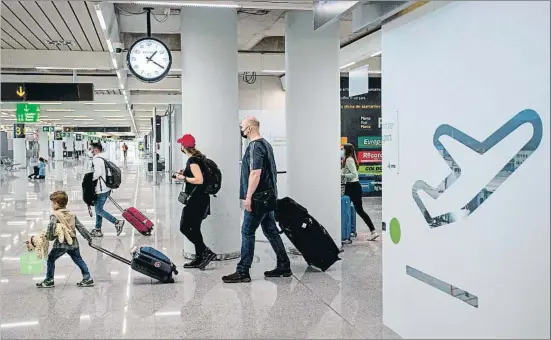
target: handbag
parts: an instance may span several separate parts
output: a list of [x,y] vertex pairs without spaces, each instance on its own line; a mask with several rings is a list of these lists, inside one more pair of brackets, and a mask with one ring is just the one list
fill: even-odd
[[190,194],[189,192],[189,194],[185,192],[185,184],[183,185],[178,197],[178,200],[181,204],[186,205],[189,203],[189,200],[197,187],[194,188]]

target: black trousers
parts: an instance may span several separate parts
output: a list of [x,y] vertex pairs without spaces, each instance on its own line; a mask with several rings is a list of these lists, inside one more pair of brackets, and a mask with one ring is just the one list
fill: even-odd
[[357,213],[367,225],[370,231],[374,231],[375,229],[373,222],[363,208],[362,195],[362,190],[361,185],[358,180],[355,182],[350,182],[346,183],[345,188],[345,195],[349,196],[352,202]]
[[182,210],[180,225],[180,230],[185,237],[195,246],[195,253],[199,258],[207,248],[204,242],[202,233],[201,232],[201,226],[202,222],[206,217],[209,211],[210,203],[210,197],[206,194],[193,194],[188,203]]

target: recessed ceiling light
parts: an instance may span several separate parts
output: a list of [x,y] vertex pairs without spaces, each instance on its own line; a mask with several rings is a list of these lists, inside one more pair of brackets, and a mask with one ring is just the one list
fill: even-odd
[[64,118],[87,118],[87,116],[64,116]]
[[123,116],[103,116],[103,118],[126,118]]
[[105,119],[108,121],[126,121],[126,118],[115,118],[113,119]]
[[268,73],[285,73],[285,70],[272,70],[266,69],[268,70],[261,70],[261,72]]
[[74,119],[74,121],[92,121],[95,119],[91,118],[78,118]]
[[94,112],[119,112],[123,110],[115,109],[94,109]]

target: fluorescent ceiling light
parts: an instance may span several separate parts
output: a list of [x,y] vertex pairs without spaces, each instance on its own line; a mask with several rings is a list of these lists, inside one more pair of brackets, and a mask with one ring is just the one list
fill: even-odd
[[376,52],[370,55],[372,56],[369,57],[374,57],[378,56],[382,54],[382,51],[377,51],[379,52]]
[[124,118],[124,116],[103,116],[103,118]]
[[112,43],[110,39],[106,39],[107,44],[109,52],[113,53],[114,51]]
[[2,120],[9,121],[16,121],[16,119],[14,118],[5,118]]
[[118,69],[118,65],[116,59],[117,58],[112,58],[112,62],[115,69]]
[[94,109],[94,112],[119,112],[123,110],[115,109]]
[[105,119],[108,121],[126,121],[126,118],[115,118],[113,119]]
[[368,73],[375,74],[381,74],[382,72],[383,71],[378,71],[372,70],[374,71],[369,70]]
[[61,119],[55,119],[50,118],[46,119],[43,119],[43,121],[58,121]]
[[76,110],[72,109],[46,109],[47,112],[73,112]]
[[87,71],[85,70],[94,71],[99,69],[97,68],[79,67],[55,67],[46,66],[42,67],[34,67],[34,69],[41,70],[80,70]]
[[181,315],[181,311],[166,311],[164,312],[157,312],[153,315],[158,316],[177,316]]
[[114,103],[98,102],[87,102],[83,104],[88,105],[116,105],[119,103]]
[[285,70],[261,70],[261,72],[268,73],[285,73]]
[[28,104],[39,105],[60,105],[63,103],[61,102],[31,102]]
[[10,116],[10,114],[3,112],[1,112],[1,114],[6,116]]
[[91,118],[78,118],[74,119],[74,121],[92,121],[95,119]]
[[181,7],[195,7],[218,8],[240,8],[241,6],[231,3],[223,3],[219,4],[213,3],[201,3],[179,2],[175,2],[153,1],[134,1],[131,3],[142,5],[164,6]]
[[4,323],[0,324],[0,328],[4,329],[7,328],[21,327],[34,326],[39,325],[39,321],[26,321],[24,322],[6,323]]
[[87,116],[64,116],[64,118],[87,118]]
[[10,112],[14,112],[17,110],[15,109],[1,109],[4,111]]
[[349,63],[345,65],[340,68],[341,69],[347,68],[356,64],[356,62],[353,62]]
[[100,4],[96,4],[95,7],[96,12],[98,19],[99,22],[102,29],[102,30],[106,31],[107,30],[106,23],[104,19]]

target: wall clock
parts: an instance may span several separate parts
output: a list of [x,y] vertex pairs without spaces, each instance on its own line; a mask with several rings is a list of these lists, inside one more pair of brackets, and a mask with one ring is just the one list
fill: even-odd
[[153,83],[162,80],[169,72],[172,62],[172,57],[169,49],[163,42],[155,38],[149,36],[136,40],[130,48],[127,55],[127,64],[130,71],[134,76],[143,82]]

